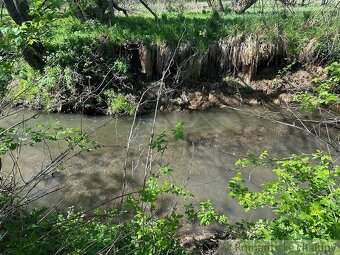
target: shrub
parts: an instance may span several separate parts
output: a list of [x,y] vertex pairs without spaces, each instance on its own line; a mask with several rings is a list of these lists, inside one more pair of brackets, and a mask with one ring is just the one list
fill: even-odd
[[340,194],[339,181],[340,167],[332,164],[332,157],[319,151],[311,158],[303,156],[293,155],[288,159],[278,160],[267,160],[267,152],[263,153],[257,158],[240,160],[235,164],[242,167],[257,166],[267,166],[272,167],[277,177],[275,180],[264,183],[260,192],[256,192],[249,190],[243,183],[245,182],[240,172],[229,182],[230,196],[237,199],[242,207],[247,211],[255,208],[267,207],[273,209],[274,219],[270,220],[264,219],[259,220],[254,224],[247,223],[245,237],[249,238],[280,239],[278,240],[293,239],[311,239],[315,238],[326,239],[339,239],[340,227],[339,221],[340,213]]
[[47,66],[42,73],[33,69],[29,65],[24,65],[25,69],[21,70],[18,76],[19,79],[16,86],[11,88],[8,96],[10,101],[17,103],[21,103],[25,105],[50,111],[61,111],[62,107],[68,102],[76,99],[78,90],[77,85],[80,81],[79,76],[74,71],[67,67],[63,69],[60,65],[54,66]]
[[313,84],[312,91],[308,92],[300,92],[295,96],[294,100],[300,103],[300,108],[305,111],[309,112],[313,112],[320,107],[325,106],[330,106],[340,104],[340,99],[339,95],[340,91],[340,63],[334,62],[324,70],[329,71],[330,75],[328,79],[324,80],[320,79],[314,79]]

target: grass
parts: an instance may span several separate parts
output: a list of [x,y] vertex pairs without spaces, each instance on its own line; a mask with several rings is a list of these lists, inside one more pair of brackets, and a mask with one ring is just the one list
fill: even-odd
[[337,25],[340,21],[339,12],[326,10],[320,16],[320,10],[309,8],[308,10],[300,11],[295,11],[295,13],[269,13],[261,14],[253,12],[247,12],[242,15],[237,15],[232,13],[220,15],[210,13],[162,14],[160,22],[156,22],[151,16],[143,15],[124,17],[118,16],[115,21],[115,24],[111,27],[104,22],[93,21],[91,20],[84,23],[72,17],[69,17],[56,20],[52,26],[53,27],[46,39],[46,43],[52,45],[59,47],[65,46],[75,38],[96,38],[101,35],[107,36],[112,43],[119,44],[124,44],[130,41],[141,41],[145,44],[158,43],[163,43],[176,44],[180,39],[183,43],[188,42],[194,42],[198,45],[207,45],[216,40],[232,35],[238,35],[249,34],[258,36],[264,42],[270,42],[279,34],[285,36],[291,44],[291,49],[293,53],[298,51],[300,47],[313,38],[322,38],[327,35],[339,33],[339,29]]
[[[290,43],[289,48],[290,53],[295,54],[299,52],[301,48],[313,38],[318,38],[320,42],[326,41],[333,36],[339,34],[340,13],[339,9],[328,7],[322,7],[314,1],[310,6],[296,6],[290,10],[280,5],[274,7],[272,3],[264,2],[263,9],[260,4],[256,4],[240,16],[232,12],[217,15],[206,9],[206,1],[199,1],[197,6],[190,2],[182,4],[176,3],[172,4],[174,12],[167,12],[167,4],[156,4],[152,6],[161,18],[160,22],[156,22],[149,12],[137,4],[124,6],[131,12],[129,17],[117,16],[114,24],[110,27],[107,21],[98,21],[90,20],[83,22],[71,16],[55,19],[48,30],[47,34],[42,38],[46,46],[55,49],[65,49],[76,40],[95,41],[100,36],[104,35],[113,43],[117,45],[123,45],[130,41],[140,41],[146,45],[154,43],[160,44],[165,43],[176,45],[180,40],[184,43],[191,42],[199,49],[204,49],[212,42],[230,35],[257,35],[262,42],[270,42],[279,35],[286,37]],[[0,22],[0,26],[8,26],[8,15],[5,8],[3,18]]]
[[[198,0],[196,4],[194,1],[189,1],[175,0],[171,1],[159,0],[153,1],[148,1],[151,8],[159,15],[166,13],[172,12],[183,13],[196,13],[204,11],[210,11],[212,8],[208,6],[207,1],[205,0]],[[309,5],[302,6],[300,5],[301,1],[297,1],[297,5],[293,7],[288,7],[283,6],[280,2],[275,2],[271,0],[263,0],[256,3],[245,12],[248,13],[258,13],[262,11],[265,13],[271,13],[275,11],[281,11],[291,9],[295,11],[300,11],[320,9],[320,0],[311,0]],[[144,6],[136,1],[132,4],[127,1],[121,1],[120,5],[128,10],[129,14],[136,15],[146,15],[151,16],[151,14],[146,10]],[[222,0],[224,7],[227,11],[231,9],[231,1]],[[331,9],[337,3],[335,2],[327,4],[326,8],[330,7]],[[124,15],[121,13],[116,13],[119,15]]]

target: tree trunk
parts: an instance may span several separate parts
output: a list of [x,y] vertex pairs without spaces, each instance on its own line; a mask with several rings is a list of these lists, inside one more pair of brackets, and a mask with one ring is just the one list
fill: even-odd
[[19,25],[26,21],[29,21],[31,18],[28,13],[29,13],[29,8],[27,0],[22,0],[18,2],[17,0],[4,0],[5,5],[8,12],[12,19]]
[[0,21],[2,21],[3,17],[3,16],[4,2],[1,2],[1,10],[0,17]]
[[112,0],[107,0],[108,4],[108,7],[110,15],[112,18],[115,16],[114,12],[114,8]]
[[114,9],[112,0],[107,0],[109,12],[110,17],[109,15],[110,27],[112,24],[112,20],[113,20],[115,15],[114,13]]
[[118,10],[119,11],[123,12],[126,17],[128,16],[127,10],[119,6],[114,2],[112,2],[113,4],[114,9]]
[[224,12],[224,7],[222,1],[223,0],[217,0],[219,7],[219,11]]
[[39,41],[38,41],[36,42],[35,42],[31,45],[27,45],[23,50],[23,55],[26,62],[32,67],[37,70],[43,71],[41,70],[43,70],[45,66],[44,55],[45,52],[43,44]]
[[256,0],[232,0],[232,5],[233,11],[234,11],[239,14],[243,13],[254,4],[258,1]]
[[[32,19],[29,14],[29,6],[27,0],[19,0],[21,1],[13,0],[4,0],[5,5],[8,12],[10,16],[18,25],[23,25],[21,24]],[[23,50],[23,54],[24,58],[28,63],[32,67],[39,70],[43,69],[45,64],[43,59],[44,53],[44,48],[41,42],[39,40],[31,45],[26,45]]]

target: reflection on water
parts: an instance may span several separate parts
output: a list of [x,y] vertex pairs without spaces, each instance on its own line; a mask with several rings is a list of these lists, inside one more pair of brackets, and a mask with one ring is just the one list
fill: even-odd
[[[157,117],[156,128],[156,133],[166,130],[171,130],[178,121],[185,121],[186,140],[179,142],[171,142],[164,155],[163,159],[174,171],[173,175],[177,183],[186,183],[186,188],[192,192],[196,203],[209,198],[215,204],[217,211],[225,213],[234,220],[251,217],[256,218],[270,216],[270,211],[263,210],[252,213],[244,214],[238,203],[228,197],[226,187],[227,183],[235,174],[234,162],[248,152],[260,153],[265,149],[276,156],[287,156],[293,153],[311,153],[318,149],[325,149],[316,139],[307,135],[303,131],[284,125],[252,116],[242,111],[264,111],[257,108],[242,108],[242,110],[227,109],[213,110],[205,112],[188,112],[161,114]],[[61,170],[48,177],[34,191],[42,190],[65,186],[62,190],[50,194],[35,202],[36,205],[49,207],[56,204],[60,207],[75,206],[85,208],[92,208],[121,193],[123,178],[123,168],[127,142],[132,122],[132,117],[115,119],[93,133],[92,137],[98,141],[103,147],[93,152],[80,154],[67,163]],[[147,147],[153,116],[143,116],[138,119],[133,134],[127,167],[128,171],[127,180],[129,190],[135,190],[142,186]],[[51,143],[48,148],[43,144],[30,148],[22,148],[19,163],[24,179],[28,179],[49,162],[51,156],[54,157],[62,151],[61,145]],[[105,116],[95,117],[73,115],[51,114],[43,114],[36,120],[30,121],[30,125],[45,123],[51,123],[58,121],[63,127],[78,127],[87,132],[92,131],[111,118]],[[258,189],[260,184],[267,180],[273,178],[273,174],[265,169],[242,170],[249,181],[249,188]],[[160,209],[165,210],[173,205],[173,201],[165,199],[161,203]],[[11,160],[6,157],[4,167],[10,168]],[[30,116],[31,112],[25,112],[26,116]],[[105,206],[113,206],[111,202]],[[22,118],[22,114],[15,119]]]

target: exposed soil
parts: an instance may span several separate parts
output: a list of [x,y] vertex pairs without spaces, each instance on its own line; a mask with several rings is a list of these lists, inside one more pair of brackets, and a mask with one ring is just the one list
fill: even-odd
[[193,235],[191,236],[185,236],[181,238],[181,243],[182,247],[186,248],[186,249],[194,254],[209,255],[217,255],[218,253],[219,243],[222,241],[227,239],[231,237],[230,234],[226,233],[227,232],[224,232],[213,235],[209,234],[197,236]]
[[[262,72],[253,80],[249,82],[245,82],[240,76],[226,79],[224,81],[212,83],[197,83],[186,86],[182,86],[175,89],[165,89],[164,93],[161,99],[161,103],[160,110],[165,111],[196,110],[205,110],[212,107],[217,107],[222,108],[228,106],[253,105],[270,104],[280,105],[289,103],[296,92],[301,91],[305,91],[311,88],[313,78],[326,78],[327,74],[324,72],[322,67],[314,66],[310,66],[307,68],[287,71],[283,74],[273,74],[273,69],[262,69]],[[155,102],[157,93],[157,88],[146,95],[149,102],[144,109],[146,112],[155,105],[151,102]]]

